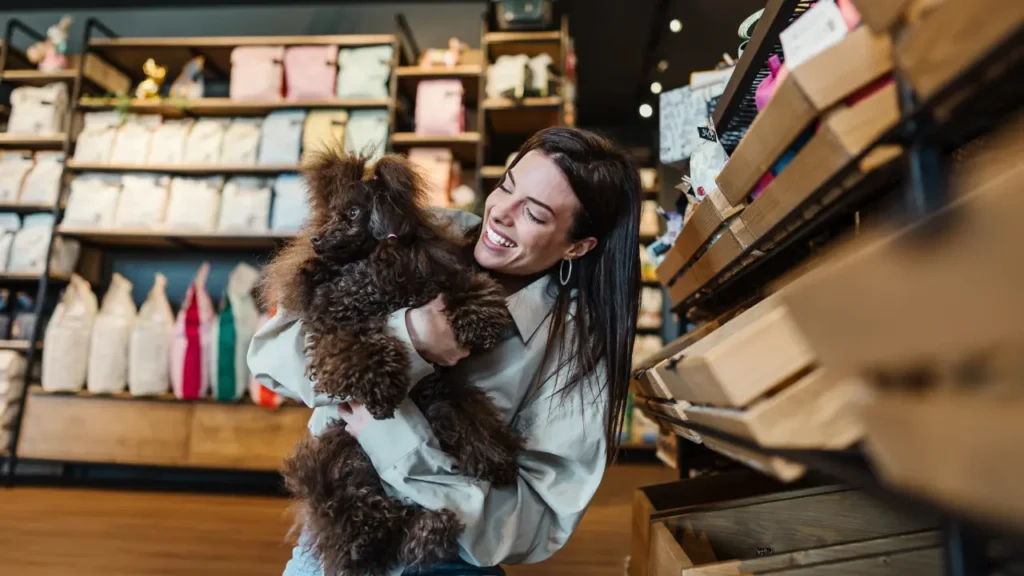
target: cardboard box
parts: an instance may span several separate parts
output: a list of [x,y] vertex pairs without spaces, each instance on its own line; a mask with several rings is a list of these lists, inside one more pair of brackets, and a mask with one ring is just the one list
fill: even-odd
[[729,205],[721,191],[716,188],[709,193],[707,198],[696,207],[671,249],[656,269],[658,280],[666,286],[689,264],[691,260],[728,218],[739,212],[742,208]]
[[795,140],[824,112],[866,85],[892,71],[892,46],[888,36],[874,34],[864,26],[854,30],[841,42],[791,72],[779,86],[770,102],[759,114],[731,156],[716,180],[725,197],[734,205],[741,204],[762,177]]

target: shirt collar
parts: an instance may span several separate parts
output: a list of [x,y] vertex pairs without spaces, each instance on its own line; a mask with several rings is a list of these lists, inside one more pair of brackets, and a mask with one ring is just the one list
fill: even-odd
[[519,333],[524,342],[529,340],[552,311],[557,294],[552,288],[552,277],[546,274],[507,298],[507,306]]

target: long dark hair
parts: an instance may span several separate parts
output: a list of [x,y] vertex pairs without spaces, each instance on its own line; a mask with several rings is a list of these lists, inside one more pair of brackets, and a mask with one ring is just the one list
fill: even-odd
[[[550,272],[559,290],[555,300],[542,367],[557,353],[557,367],[569,367],[569,376],[559,390],[565,396],[575,392],[583,393],[581,386],[603,363],[604,387],[600,392],[608,396],[608,410],[605,423],[608,463],[612,462],[617,451],[630,380],[631,362],[639,303],[640,279],[639,248],[639,229],[641,185],[637,169],[624,152],[599,135],[575,128],[555,127],[536,132],[522,147],[509,167],[515,166],[527,152],[536,150],[553,160],[566,177],[581,205],[569,233],[572,241],[593,237],[599,241],[595,248],[573,262],[568,285],[562,286],[559,280],[560,266],[556,265]],[[576,303],[575,314],[572,307],[574,289]]]

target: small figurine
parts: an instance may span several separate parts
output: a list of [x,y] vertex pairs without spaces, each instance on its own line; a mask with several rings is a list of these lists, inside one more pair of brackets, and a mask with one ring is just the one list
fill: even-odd
[[68,38],[71,25],[73,21],[70,16],[65,15],[58,23],[49,27],[45,39],[30,46],[26,52],[29,61],[37,65],[40,71],[51,72],[62,70],[68,68],[68,60],[66,56]]
[[202,75],[205,61],[203,56],[196,56],[188,61],[177,78],[170,87],[169,92],[169,97],[172,98],[188,100],[202,98],[204,94],[204,80]]
[[426,67],[441,66],[452,68],[456,66],[461,62],[463,53],[469,46],[455,37],[451,37],[449,41],[447,49],[430,48],[425,51],[421,57],[420,66]]
[[135,92],[136,99],[148,99],[159,98],[160,88],[166,76],[166,67],[158,66],[153,59],[149,58],[145,62],[142,68],[147,78],[138,85]]

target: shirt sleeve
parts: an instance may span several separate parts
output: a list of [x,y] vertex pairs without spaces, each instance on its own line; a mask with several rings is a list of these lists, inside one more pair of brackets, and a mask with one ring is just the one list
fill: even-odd
[[[433,510],[445,508],[454,511],[467,526],[459,541],[461,559],[479,566],[532,563],[546,560],[565,544],[578,524],[602,479],[606,463],[604,427],[605,400],[601,398],[600,387],[584,387],[578,398],[554,396],[537,400],[523,413],[519,430],[526,440],[526,446],[519,458],[519,474],[515,485],[497,487],[478,479],[459,475],[455,461],[441,450],[422,412],[407,398],[391,420],[373,421],[359,435],[359,440],[384,482],[398,495]],[[585,395],[593,397],[583,405]]]
[[[315,393],[313,382],[308,378],[306,370],[305,339],[298,316],[280,309],[277,314],[269,319],[255,334],[247,352],[247,363],[255,379],[264,386],[284,396],[300,400],[311,408],[340,402],[340,399],[331,399],[328,395]],[[393,312],[388,318],[388,330],[406,346],[410,362],[410,383],[414,384],[434,371],[432,365],[417,353],[412,343],[405,320],[407,307]]]

